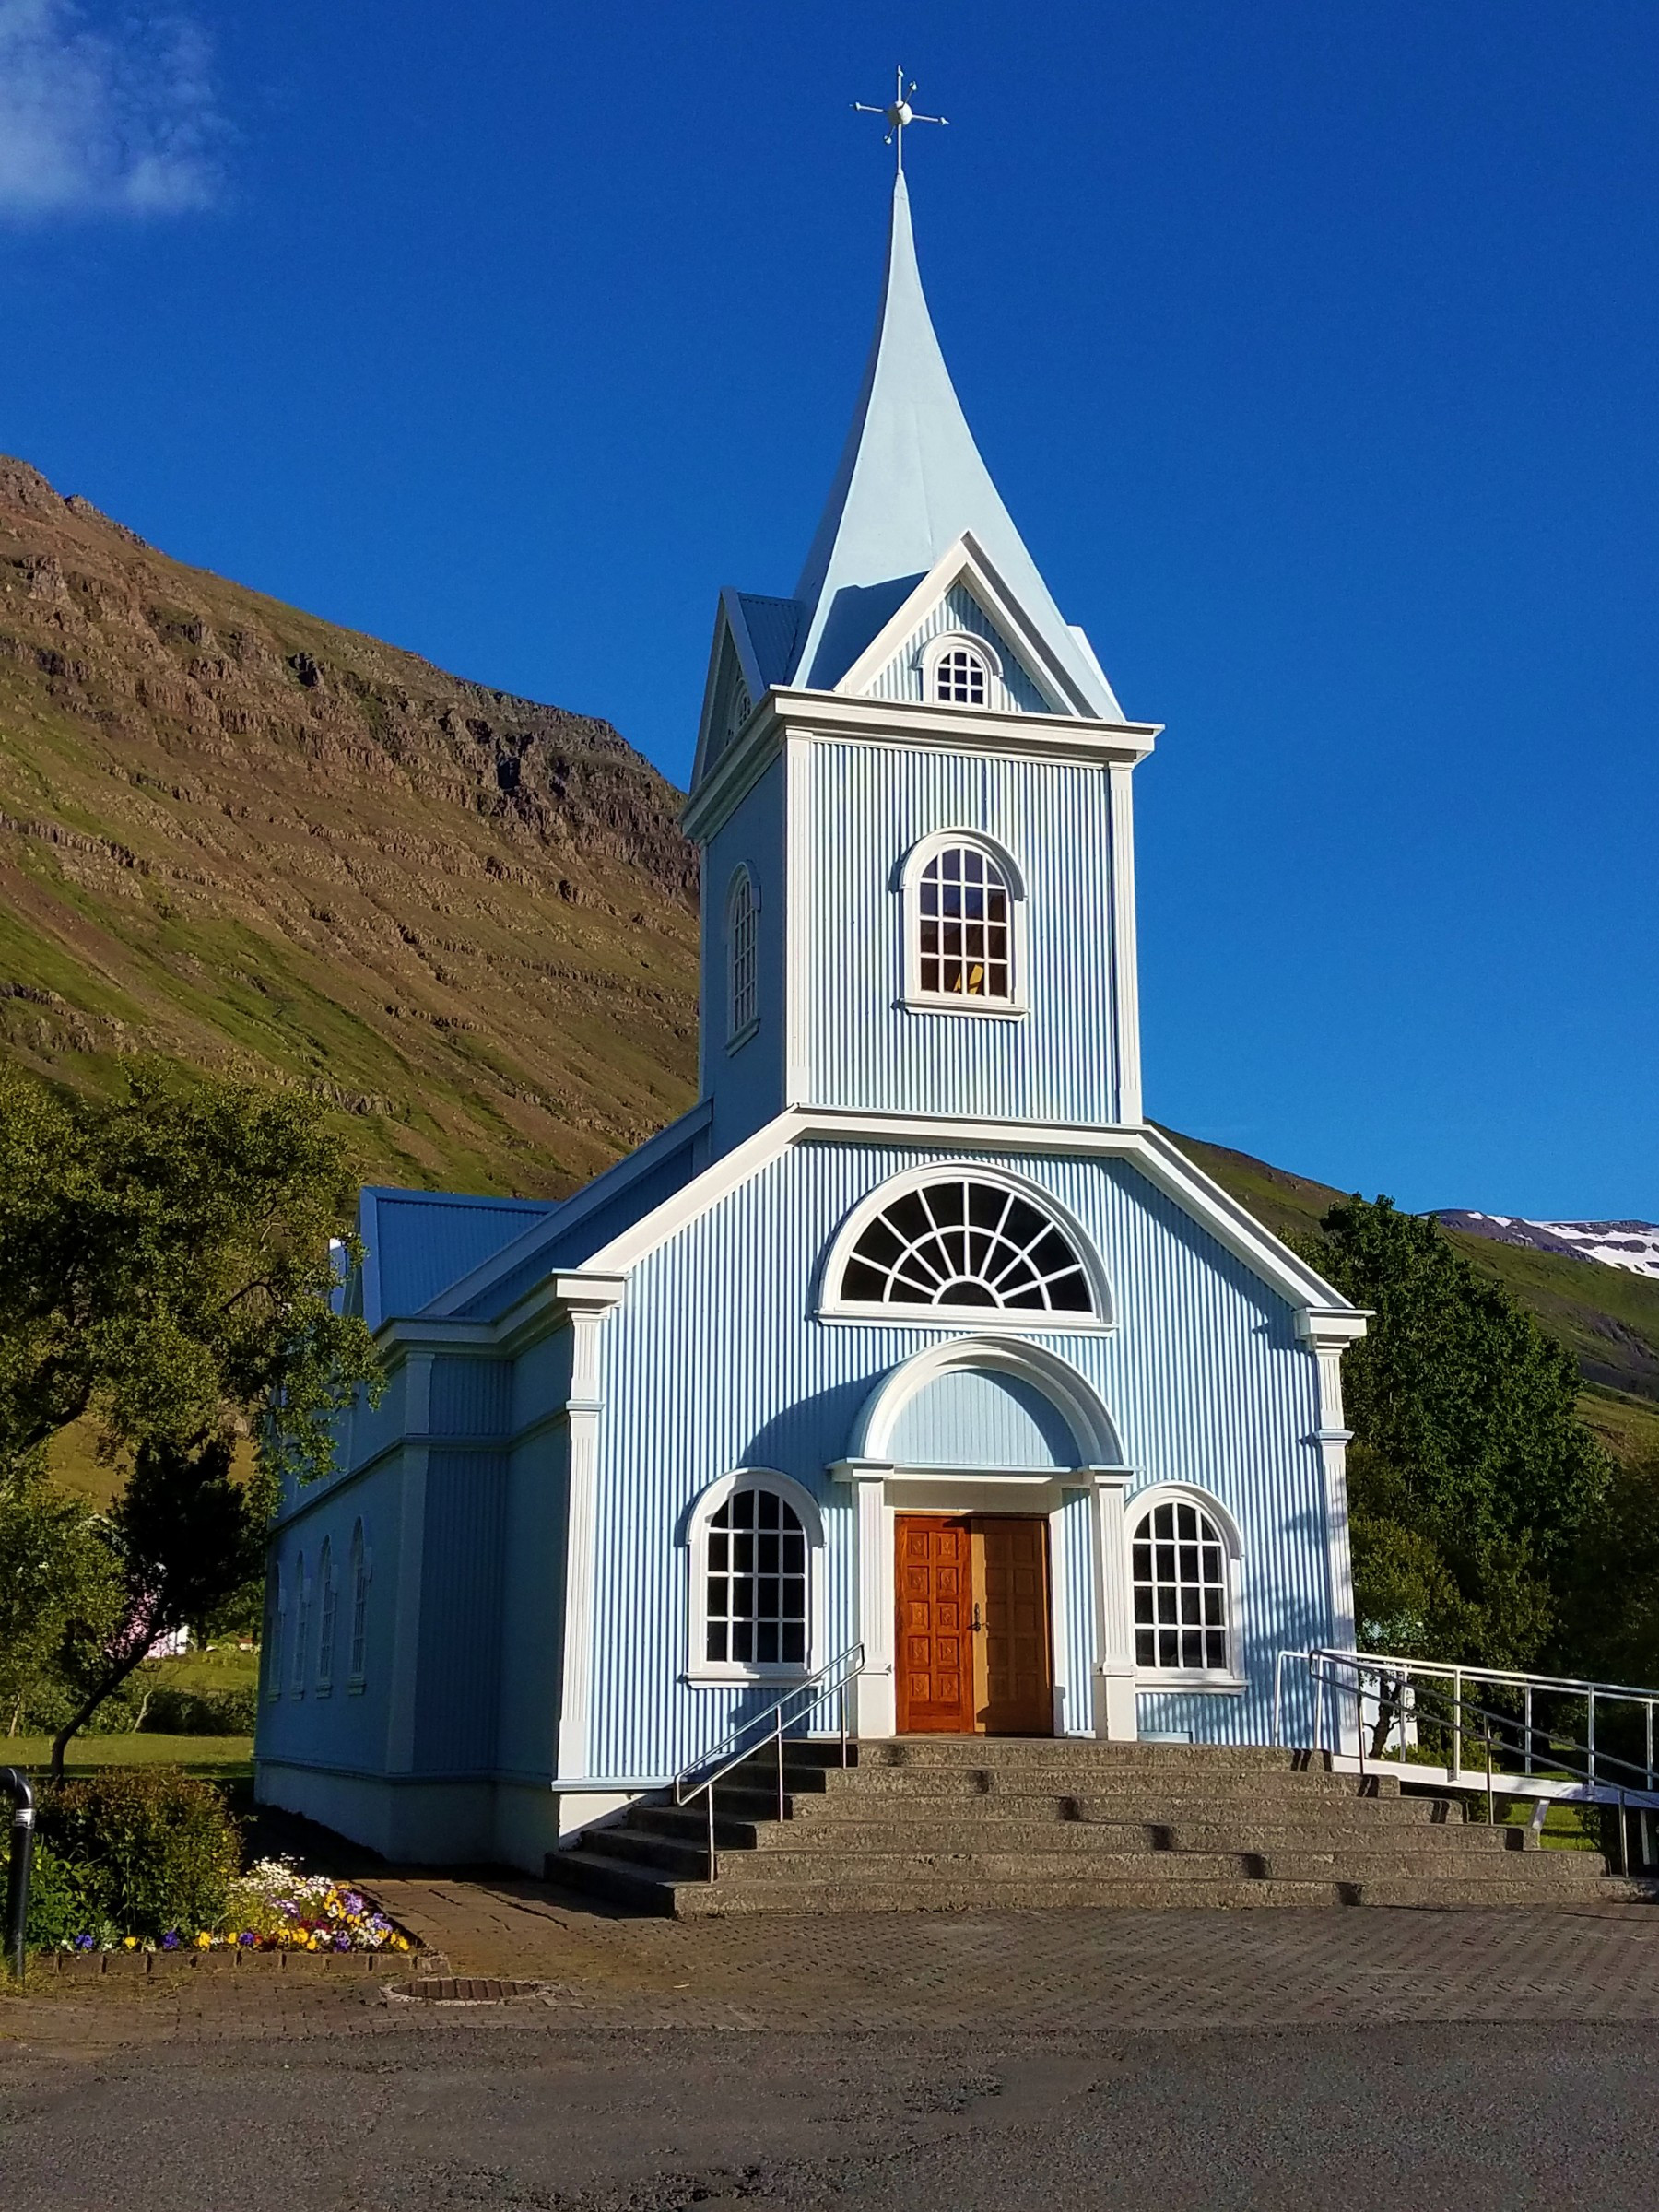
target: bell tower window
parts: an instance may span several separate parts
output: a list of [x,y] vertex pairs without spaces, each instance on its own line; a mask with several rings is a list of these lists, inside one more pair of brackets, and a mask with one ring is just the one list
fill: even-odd
[[940,703],[983,707],[988,701],[989,672],[985,657],[971,646],[953,645],[938,657],[934,666],[934,699]]

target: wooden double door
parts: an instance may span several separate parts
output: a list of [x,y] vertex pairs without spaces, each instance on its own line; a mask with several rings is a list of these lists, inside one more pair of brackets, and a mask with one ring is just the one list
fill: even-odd
[[897,1721],[898,1732],[1049,1735],[1053,1730],[1053,1664],[1049,1595],[1048,1524],[1040,1517],[900,1514],[896,1519]]

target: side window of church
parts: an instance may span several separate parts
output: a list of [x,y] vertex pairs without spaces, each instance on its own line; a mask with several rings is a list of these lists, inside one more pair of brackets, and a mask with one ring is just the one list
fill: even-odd
[[926,864],[918,887],[917,984],[922,996],[1008,1002],[1013,996],[1010,892],[1001,868],[992,855],[971,846],[957,846],[939,853]]
[[734,879],[728,900],[728,959],[729,962],[728,1037],[733,1041],[744,1036],[758,1022],[758,990],[757,902],[752,880],[746,868],[739,870]]
[[1136,1658],[1139,1667],[1184,1672],[1224,1672],[1230,1665],[1227,1547],[1214,1522],[1194,1502],[1160,1502],[1142,1517],[1135,1531],[1132,1551]]
[[709,1661],[771,1665],[806,1665],[807,1643],[806,1538],[800,1521],[790,1504],[771,1489],[749,1488],[736,1492],[711,1517],[706,1535],[706,1657]]

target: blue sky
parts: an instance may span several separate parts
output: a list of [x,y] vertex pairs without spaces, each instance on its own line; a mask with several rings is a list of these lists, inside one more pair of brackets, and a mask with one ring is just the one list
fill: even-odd
[[428,0],[234,0],[160,16],[65,0],[0,0],[0,441],[173,552],[500,686],[606,716],[677,781],[686,779],[717,586],[791,589],[850,415],[875,307],[890,157],[850,100],[881,99],[900,56],[952,127],[912,135],[910,171],[923,269],[947,357],[993,473],[1067,616],[1086,625],[1128,712],[1169,725],[1137,784],[1148,1109],[1176,1126],[1406,1205],[1659,1218],[1659,21],[1652,4],[1125,5],[866,5],[861,0],[442,7]]

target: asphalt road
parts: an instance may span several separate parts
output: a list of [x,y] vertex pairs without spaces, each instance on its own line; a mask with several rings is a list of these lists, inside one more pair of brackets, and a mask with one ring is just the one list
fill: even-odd
[[21,2212],[418,2212],[459,2206],[498,2212],[712,2212],[767,2206],[1023,2212],[1029,2207],[1387,2208],[1642,2207],[1659,2206],[1659,2024],[1448,2025],[1010,2034],[596,2028],[535,2012],[409,2017],[311,2021],[300,2034],[231,2036],[203,2030],[81,2053],[0,2044],[0,2206]]

